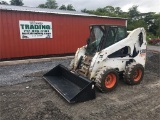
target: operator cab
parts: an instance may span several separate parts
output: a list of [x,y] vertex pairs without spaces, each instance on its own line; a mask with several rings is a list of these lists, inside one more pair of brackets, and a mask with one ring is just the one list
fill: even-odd
[[91,25],[90,28],[90,35],[87,41],[86,55],[93,56],[95,53],[100,51],[116,43],[117,42],[118,42],[123,39],[126,38],[127,34],[127,31],[125,26],[121,26],[109,25]]

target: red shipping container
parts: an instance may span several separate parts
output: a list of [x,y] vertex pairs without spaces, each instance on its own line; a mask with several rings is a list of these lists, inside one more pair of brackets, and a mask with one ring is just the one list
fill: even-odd
[[[59,54],[74,53],[77,49],[77,48],[82,46],[86,44],[86,40],[89,35],[89,25],[94,24],[109,24],[122,25],[126,25],[128,19],[122,18],[106,17],[91,15],[83,13],[66,11],[55,10],[35,8],[14,6],[0,5],[0,59],[12,58],[23,57],[31,56],[50,55]],[[19,22],[20,20],[27,21],[42,21],[51,22],[52,24],[52,32],[53,38],[47,38],[25,39],[21,39],[20,34],[20,27]]]

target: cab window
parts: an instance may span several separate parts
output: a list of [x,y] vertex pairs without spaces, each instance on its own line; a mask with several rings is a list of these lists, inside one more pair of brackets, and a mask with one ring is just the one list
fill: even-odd
[[126,28],[124,27],[110,27],[107,33],[107,36],[106,40],[104,44],[105,44],[105,47],[104,48],[108,47],[116,43],[117,42],[118,42],[126,37]]

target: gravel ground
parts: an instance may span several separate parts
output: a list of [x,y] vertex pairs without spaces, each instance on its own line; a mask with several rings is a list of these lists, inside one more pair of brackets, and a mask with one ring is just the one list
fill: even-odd
[[66,66],[68,66],[71,59],[48,62],[35,63],[31,64],[24,64],[13,66],[0,67],[0,93],[1,97],[0,102],[0,120],[102,120],[106,119],[115,120],[119,119],[120,120],[160,120],[160,93],[159,95],[160,88],[160,53],[156,52],[148,51],[147,56],[148,56],[146,66],[144,78],[141,84],[133,86],[126,85],[124,82],[120,81],[117,87],[113,92],[107,93],[102,93],[96,90],[96,99],[82,103],[72,104],[67,103],[55,90],[51,88],[49,84],[42,79],[42,75],[49,70],[55,66],[60,63]]
[[58,60],[46,62],[34,63],[26,64],[22,64],[10,66],[0,67],[0,86],[11,85],[18,84],[16,83],[21,83],[33,80],[36,80],[38,76],[34,76],[30,75],[33,73],[37,73],[41,72],[45,73],[46,72],[54,67],[59,64],[63,64],[64,66],[68,66],[70,63],[71,59],[67,59],[69,60]]
[[157,51],[160,52],[160,46],[158,46],[148,45],[147,48],[147,50]]

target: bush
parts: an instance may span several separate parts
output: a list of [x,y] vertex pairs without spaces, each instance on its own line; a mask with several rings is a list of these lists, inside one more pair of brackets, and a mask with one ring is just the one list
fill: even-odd
[[160,38],[154,38],[156,39],[152,39],[147,42],[152,45],[156,45],[160,46]]

